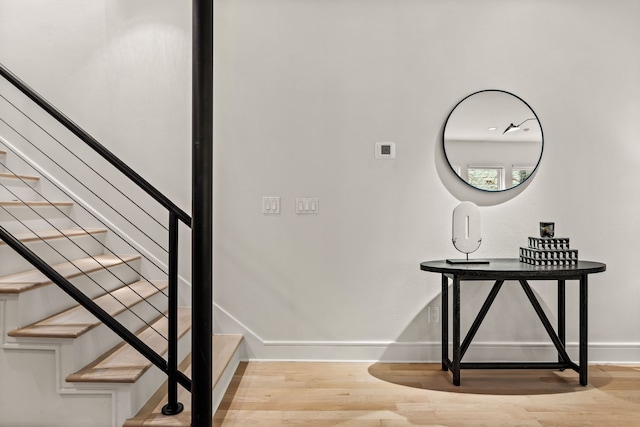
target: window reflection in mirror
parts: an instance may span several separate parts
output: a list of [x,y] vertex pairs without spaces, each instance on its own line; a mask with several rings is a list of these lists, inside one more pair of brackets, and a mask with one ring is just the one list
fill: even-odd
[[469,95],[457,104],[450,114],[445,125],[443,141],[445,155],[452,169],[461,179],[474,188],[486,191],[503,191],[522,184],[532,176],[541,158],[543,147],[542,129],[536,115],[526,102],[511,93],[498,90],[485,90]]
[[499,167],[473,167],[469,166],[467,169],[467,182],[474,187],[488,191],[499,191],[504,189],[504,170]]

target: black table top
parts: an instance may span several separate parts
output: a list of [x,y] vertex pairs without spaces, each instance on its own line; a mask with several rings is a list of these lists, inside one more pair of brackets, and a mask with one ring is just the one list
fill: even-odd
[[516,258],[500,258],[496,259],[486,259],[489,264],[450,264],[443,260],[422,262],[420,266],[421,270],[449,275],[455,275],[467,280],[474,279],[541,279],[556,280],[572,278],[578,278],[587,274],[602,272],[606,271],[606,265],[600,262],[584,261],[578,261],[577,265],[571,266],[536,266],[521,262]]

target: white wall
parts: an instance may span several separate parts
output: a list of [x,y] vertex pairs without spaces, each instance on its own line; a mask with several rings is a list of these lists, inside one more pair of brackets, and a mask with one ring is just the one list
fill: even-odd
[[169,0],[138,0],[134,2],[123,0],[84,1],[80,0],[34,0],[30,1],[0,0],[0,61],[118,156],[126,156],[128,164],[170,197],[183,209],[190,210],[190,135],[191,15],[190,2]]
[[[0,0],[0,61],[22,79],[88,132],[183,209],[189,212],[191,203],[190,83],[191,69],[191,2],[161,1],[37,1],[23,2]],[[100,201],[23,142],[21,138],[4,123],[0,123],[0,135],[13,144],[80,198],[106,216],[109,221],[138,244],[134,249],[109,236],[110,246],[129,254],[142,246],[159,265],[166,264],[166,254],[159,246],[111,211]],[[131,218],[160,245],[167,246],[167,231],[139,211],[105,182],[101,181],[86,168],[58,147],[48,153],[65,166],[82,182],[91,182],[94,190],[100,197],[121,210],[125,218]],[[129,198],[145,208],[165,227],[168,223],[168,212],[103,161],[99,162],[96,155],[54,123],[46,129],[117,186],[125,189]],[[51,140],[2,101],[0,109],[10,125],[42,146],[53,145]],[[0,88],[10,101],[22,105],[26,112],[44,123],[50,122],[33,104],[26,102],[6,82],[0,81]],[[181,261],[181,274],[185,281],[190,281],[189,229],[181,227],[181,240],[184,256]],[[74,209],[84,226],[97,224],[80,209]],[[146,277],[156,277],[158,271],[144,263]]]
[[[248,333],[252,358],[437,359],[440,325],[427,322],[426,307],[439,305],[439,277],[419,271],[420,261],[458,256],[450,241],[450,213],[461,200],[472,200],[481,206],[484,239],[478,257],[514,257],[541,220],[555,221],[558,234],[569,237],[582,258],[607,262],[608,272],[591,277],[590,332],[592,360],[640,360],[639,289],[633,267],[640,252],[633,239],[640,234],[640,194],[635,174],[640,161],[635,128],[640,109],[640,59],[635,53],[640,34],[636,21],[640,7],[636,1],[380,0],[217,0],[216,7],[215,288],[219,330]],[[187,1],[0,1],[0,60],[42,93],[186,209],[190,205],[189,112],[190,9]],[[522,97],[537,113],[545,134],[545,149],[538,173],[529,185],[514,191],[492,195],[465,188],[446,166],[441,146],[442,126],[450,110],[462,97],[481,89],[503,89]],[[525,343],[524,356],[538,356],[536,344],[547,342],[519,288],[505,289],[476,338],[484,345],[475,357],[495,357],[496,351]],[[295,197],[319,197],[319,215],[295,216]],[[372,157],[375,141],[396,141],[397,159],[381,161]],[[283,205],[279,217],[261,214],[261,196],[281,196]],[[463,290],[463,307],[480,305],[487,285]],[[535,284],[546,308],[555,306],[553,286]],[[576,320],[575,291],[571,288],[569,320]],[[576,325],[570,324],[569,342],[577,341]]]
[[[640,162],[636,136],[640,102],[640,58],[635,54],[640,35],[635,17],[640,16],[640,4],[633,1],[442,1],[382,0],[365,1],[219,0],[216,19],[215,296],[219,311],[216,318],[221,330],[250,332],[251,355],[258,358],[437,359],[439,325],[427,322],[427,306],[439,304],[440,277],[419,271],[420,261],[458,256],[450,241],[450,212],[463,199],[481,204],[484,240],[477,257],[515,257],[528,236],[537,234],[538,221],[555,221],[558,235],[569,237],[583,259],[607,262],[608,272],[590,277],[590,318],[591,360],[640,360],[640,315],[636,305],[640,293],[634,269],[640,250],[633,242],[640,233],[637,215],[640,199],[635,172]],[[482,89],[503,89],[522,97],[536,112],[544,129],[545,147],[540,169],[530,184],[515,191],[491,195],[466,188],[445,164],[441,144],[443,124],[451,108],[466,95]],[[523,355],[512,348],[512,343],[525,343],[524,356],[540,357],[536,344],[548,342],[520,288],[505,288],[476,339],[485,346],[470,357],[497,357],[496,347],[514,357]],[[296,216],[293,210],[295,197],[319,197],[319,215]],[[394,141],[398,147],[396,160],[375,160],[372,152],[377,141]],[[261,214],[261,196],[281,196],[283,213],[275,217]],[[463,289],[463,308],[480,306],[487,286]],[[577,342],[575,284],[570,285],[569,342]],[[537,283],[537,291],[555,319],[554,285]]]

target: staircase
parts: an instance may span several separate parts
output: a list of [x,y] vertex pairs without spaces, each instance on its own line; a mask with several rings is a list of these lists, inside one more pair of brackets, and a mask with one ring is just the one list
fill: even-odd
[[[107,426],[111,427],[153,425],[158,426],[190,425],[190,394],[179,386],[180,399],[186,409],[177,416],[167,417],[159,413],[166,400],[165,374],[116,335],[9,247],[0,240],[0,426]],[[161,356],[167,352],[166,280],[146,280],[140,273],[144,259],[137,253],[111,253],[102,246],[111,231],[101,227],[79,228],[68,219],[75,207],[74,202],[65,201],[45,202],[33,190],[40,186],[40,177],[33,175],[16,175],[0,170],[0,224],[94,301]],[[214,411],[239,364],[242,338],[238,336],[214,336]],[[190,307],[180,307],[178,313],[179,359],[182,363],[180,370],[190,376],[191,318]],[[1,163],[6,164],[6,152],[0,152]]]

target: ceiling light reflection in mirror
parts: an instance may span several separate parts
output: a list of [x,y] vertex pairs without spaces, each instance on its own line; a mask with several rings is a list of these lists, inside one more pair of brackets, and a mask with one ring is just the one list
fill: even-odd
[[528,104],[516,95],[500,90],[483,90],[467,96],[454,107],[446,121],[443,136],[444,153],[451,168],[464,182],[475,188],[486,191],[504,191],[522,184],[533,175],[541,159],[543,148],[543,133],[538,117]]

